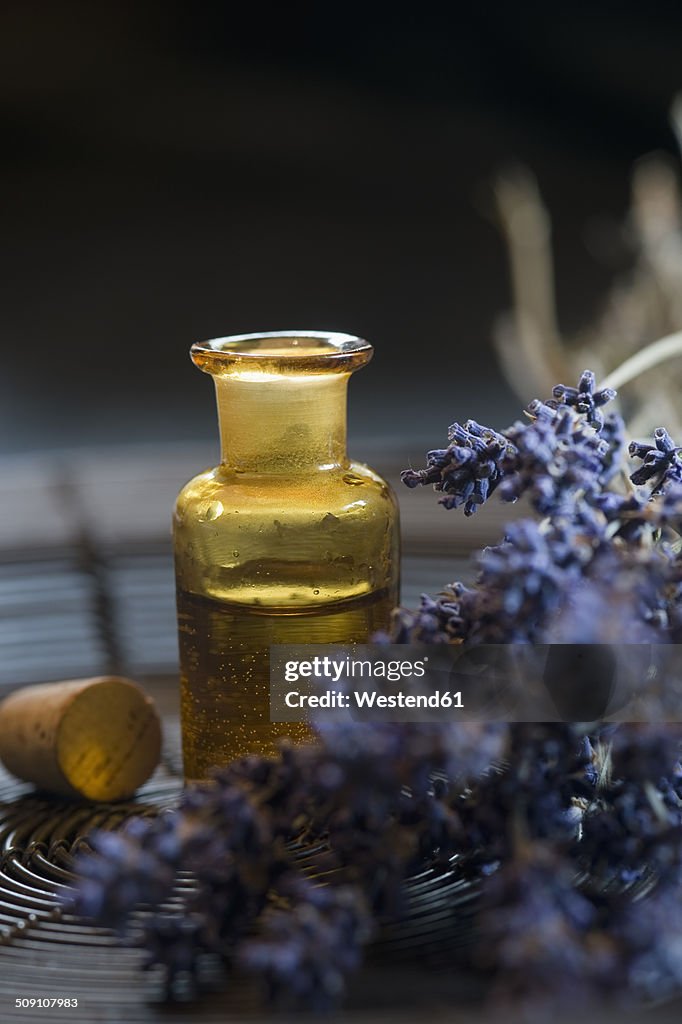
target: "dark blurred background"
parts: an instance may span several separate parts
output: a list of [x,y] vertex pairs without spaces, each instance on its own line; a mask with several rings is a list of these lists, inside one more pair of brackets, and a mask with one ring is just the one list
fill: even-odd
[[235,332],[295,328],[336,329],[364,335],[376,345],[376,360],[352,384],[352,434],[420,452],[422,440],[437,443],[452,418],[472,415],[504,424],[518,407],[497,370],[491,340],[493,320],[510,303],[505,248],[492,216],[491,181],[501,166],[519,160],[533,167],[553,217],[561,323],[570,331],[592,317],[617,266],[597,260],[586,243],[595,220],[619,220],[627,209],[631,163],[651,149],[675,150],[667,110],[681,80],[682,8],[679,4],[386,5],[301,3],[77,2],[45,3],[5,0],[0,17],[0,69],[3,359],[0,381],[0,451],[216,437],[211,385],[188,362],[191,341]]

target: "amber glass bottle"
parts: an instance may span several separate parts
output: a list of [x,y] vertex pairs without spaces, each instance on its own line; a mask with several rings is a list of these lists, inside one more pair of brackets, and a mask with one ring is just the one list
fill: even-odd
[[389,486],[367,466],[349,461],[346,452],[346,394],[350,373],[369,362],[373,349],[366,341],[346,335],[306,332],[226,337],[191,347],[192,361],[215,380],[222,450],[220,465],[192,479],[178,495],[174,523],[181,676],[183,749],[186,779],[203,779],[212,769],[248,752],[272,753],[279,735],[301,740],[309,737],[307,726],[274,724],[269,721],[269,645],[274,644],[362,642],[388,624],[390,611],[398,602],[399,536],[397,504]]

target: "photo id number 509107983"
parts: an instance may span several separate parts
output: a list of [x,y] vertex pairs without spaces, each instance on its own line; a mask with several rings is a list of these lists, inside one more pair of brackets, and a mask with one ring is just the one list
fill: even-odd
[[78,997],[17,997],[15,1000],[15,1008],[22,1009],[39,1008],[43,1009],[60,1008],[78,1008]]

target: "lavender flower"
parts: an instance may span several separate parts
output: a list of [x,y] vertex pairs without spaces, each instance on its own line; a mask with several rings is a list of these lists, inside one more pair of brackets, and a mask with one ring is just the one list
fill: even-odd
[[611,944],[596,937],[597,911],[591,901],[576,889],[572,865],[552,847],[536,844],[523,850],[489,880],[480,916],[476,954],[479,965],[491,972],[492,1000],[498,1009],[515,1008],[515,1019],[545,1020],[568,1004],[574,1009],[588,1007],[610,987],[613,961]]
[[158,904],[167,898],[172,890],[182,849],[175,827],[175,819],[165,816],[155,820],[136,819],[121,833],[97,832],[91,839],[92,853],[80,855],[76,863],[80,883],[74,899],[69,897],[69,907],[76,913],[101,921],[122,934],[132,909],[142,903]]
[[550,840],[566,848],[575,840],[582,816],[581,801],[594,796],[592,748],[571,724],[510,724],[504,756],[507,769],[502,773],[487,773],[472,783],[457,809],[461,822],[461,841],[469,848],[468,869],[482,869],[486,875],[497,865],[513,858],[519,838]]
[[615,961],[620,967],[620,987],[642,1003],[660,1003],[679,996],[682,985],[682,920],[676,911],[682,900],[682,887],[678,879],[657,886],[656,890],[646,898],[635,903],[624,901],[617,907],[608,925],[608,931],[617,952]]
[[623,419],[617,412],[611,411],[604,418],[603,424],[599,431],[600,437],[607,443],[608,447],[603,457],[600,477],[602,484],[607,484],[619,473],[622,468],[626,449],[625,426]]
[[474,622],[476,597],[476,592],[458,582],[445,587],[442,593],[434,599],[425,594],[422,595],[419,607],[415,612],[401,608],[394,612],[390,642],[397,643],[451,643],[468,638]]
[[405,470],[401,475],[401,481],[411,488],[425,484],[433,484],[435,490],[445,492],[446,496],[439,500],[447,508],[457,508],[463,505],[465,515],[470,516],[494,492],[502,476],[501,461],[510,455],[511,445],[505,436],[480,425],[473,420],[467,420],[464,425],[453,423],[448,432],[449,446],[445,449],[432,450],[427,453],[427,468],[421,471]]
[[528,492],[535,509],[545,516],[556,510],[570,508],[577,498],[596,492],[617,470],[617,461],[622,448],[622,419],[613,413],[605,419],[599,408],[616,396],[610,388],[594,392],[594,375],[585,370],[577,389],[560,386],[554,389],[555,398],[545,402],[536,400],[528,406],[529,423],[518,422],[501,433],[468,419],[463,425],[455,422],[449,429],[449,447],[428,452],[426,468],[418,471],[405,470],[400,477],[409,488],[428,483],[447,495],[439,500],[447,508],[464,508],[465,515],[471,515],[501,484],[499,492],[503,500],[512,502]]
[[682,448],[677,447],[664,427],[659,427],[654,432],[654,445],[632,441],[628,449],[630,456],[642,461],[642,466],[631,474],[630,479],[636,485],[650,483],[652,495],[660,494],[668,484],[678,484],[682,483]]
[[534,508],[542,515],[549,515],[555,512],[571,512],[577,501],[600,490],[605,469],[605,460],[610,450],[609,442],[602,437],[568,406],[553,407],[545,403],[535,402],[529,406],[529,413],[533,418],[530,423],[517,422],[506,432],[515,447],[515,455],[504,463],[505,477],[500,492],[503,500],[514,501],[527,492]]
[[651,542],[656,534],[668,527],[679,534],[682,523],[682,486],[674,481],[663,490],[652,497],[641,489],[625,495],[607,490],[593,497],[592,503],[605,517],[609,526],[608,532],[611,538],[618,538],[631,544],[637,544],[643,541]]
[[577,388],[557,384],[553,389],[553,398],[572,407],[587,419],[588,423],[596,429],[600,431],[604,424],[604,418],[600,408],[616,397],[616,391],[610,388],[605,388],[595,391],[596,382],[594,373],[590,370],[585,370],[580,378]]
[[258,975],[264,984],[268,1001],[284,1008],[297,1008],[304,1006],[313,1011],[326,1011],[336,1006],[345,992],[347,976],[361,965],[362,948],[368,937],[370,918],[359,897],[358,890],[350,887],[321,888],[299,879],[292,887],[293,902],[289,910],[273,910],[264,921],[263,935],[247,942],[241,949],[239,958],[242,966]]
[[581,577],[585,566],[593,556],[593,539],[564,521],[544,530],[532,520],[521,520],[509,526],[504,544],[485,549],[479,559],[480,570],[469,631],[466,639],[470,642],[499,643],[541,642],[549,626],[564,604],[567,596]]
[[[682,453],[662,428],[655,432],[655,445],[632,444],[629,451],[645,463],[631,478],[637,484],[650,483],[650,488],[624,495],[606,487],[617,475],[624,444],[622,419],[614,412],[604,417],[600,409],[616,395],[611,389],[596,389],[592,371],[584,371],[577,388],[558,385],[549,401],[534,400],[528,407],[529,422],[517,422],[497,437],[494,483],[502,499],[510,502],[527,495],[534,511],[548,521],[541,530],[531,519],[514,524],[502,545],[486,550],[479,559],[480,572],[474,589],[456,583],[434,600],[424,596],[418,612],[399,611],[394,619],[394,639],[433,642],[536,642],[544,638],[572,637],[578,643],[583,630],[599,643],[599,630],[613,637],[613,616],[609,616],[609,600],[622,611],[621,627],[646,642],[672,640],[682,635],[682,572],[674,540],[682,525]],[[408,474],[410,485],[427,481],[423,474]],[[466,498],[455,486],[454,506]],[[476,424],[477,436],[484,436],[486,429]]]

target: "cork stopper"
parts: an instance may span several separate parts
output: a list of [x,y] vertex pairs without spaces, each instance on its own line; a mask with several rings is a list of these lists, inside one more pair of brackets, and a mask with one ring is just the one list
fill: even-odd
[[161,726],[153,701],[131,680],[114,676],[99,677],[31,686],[15,691],[0,704],[0,759],[12,774],[41,788],[57,794],[97,801],[114,801],[128,798],[151,775],[158,763],[161,749]]

